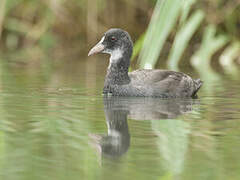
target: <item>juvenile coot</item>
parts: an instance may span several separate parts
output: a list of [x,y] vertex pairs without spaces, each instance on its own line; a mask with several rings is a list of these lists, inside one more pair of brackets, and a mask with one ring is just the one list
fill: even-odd
[[165,98],[170,97],[195,97],[197,92],[203,83],[200,79],[194,80],[189,76],[184,73],[166,70],[160,70],[158,69],[154,70],[144,69],[138,70],[128,73],[128,70],[133,49],[133,44],[129,34],[125,30],[114,28],[107,31],[99,42],[89,51],[88,56],[92,55],[96,53],[106,53],[111,55],[106,77],[105,78],[104,86],[103,91],[104,94],[110,94],[114,96],[140,96],[163,97]]

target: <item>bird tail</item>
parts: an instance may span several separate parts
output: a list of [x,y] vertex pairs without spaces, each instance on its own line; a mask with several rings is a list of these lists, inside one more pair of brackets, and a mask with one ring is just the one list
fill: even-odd
[[199,79],[195,79],[197,80],[192,80],[194,81],[195,89],[193,93],[192,97],[195,97],[198,91],[201,87],[203,83],[204,82]]

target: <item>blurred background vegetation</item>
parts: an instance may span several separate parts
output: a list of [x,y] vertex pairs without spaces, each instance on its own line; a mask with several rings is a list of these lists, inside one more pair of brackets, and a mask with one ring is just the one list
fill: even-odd
[[195,67],[202,76],[208,72],[214,77],[217,76],[213,69],[217,70],[222,69],[232,73],[238,71],[236,65],[240,63],[240,0],[168,0],[137,0],[133,1],[123,0],[114,1],[108,0],[0,0],[0,58],[15,63],[37,65],[43,63],[51,64],[66,59],[85,60],[87,52],[92,45],[99,40],[104,31],[112,27],[119,27],[128,31],[131,35],[135,44],[133,59],[132,67],[152,68],[156,65],[166,68],[177,70],[182,67]]
[[[86,179],[123,179],[132,175],[140,179],[175,179],[171,176],[175,174],[177,179],[181,179],[178,173],[182,173],[182,179],[209,179],[239,179],[240,157],[237,151],[240,147],[239,140],[240,98],[239,94],[240,34],[240,0],[105,0],[0,0],[0,118],[0,170],[0,179],[78,179],[82,177]],[[107,134],[107,125],[105,121],[103,102],[100,95],[108,62],[105,55],[87,57],[88,51],[101,37],[104,32],[111,27],[118,27],[126,30],[130,33],[135,45],[132,61],[132,69],[139,68],[165,68],[179,70],[205,81],[200,93],[201,105],[194,107],[187,105],[186,107],[191,113],[167,121],[128,121],[129,131],[131,135],[131,147],[123,160],[114,162],[103,160],[103,167],[97,162],[94,149],[88,146],[89,134]],[[174,111],[174,107],[162,106],[165,114]],[[138,111],[138,106],[132,105]],[[142,112],[138,115],[142,117]]]

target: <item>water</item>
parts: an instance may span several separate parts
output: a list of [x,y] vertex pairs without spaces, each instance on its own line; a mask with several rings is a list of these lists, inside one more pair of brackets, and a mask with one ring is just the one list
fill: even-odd
[[240,158],[239,154],[240,144],[239,140],[240,136],[240,78],[232,78],[228,76],[221,76],[220,80],[206,81],[199,94],[199,99],[176,99],[172,100],[152,98],[127,98],[103,97],[101,94],[106,66],[106,61],[92,59],[85,62],[67,62],[54,68],[38,67],[29,68],[13,63],[2,63],[0,74],[0,179],[10,180],[21,179],[27,180],[80,179],[98,179],[102,180],[115,179],[155,179],[163,180],[170,179],[240,179],[239,171],[240,167]]

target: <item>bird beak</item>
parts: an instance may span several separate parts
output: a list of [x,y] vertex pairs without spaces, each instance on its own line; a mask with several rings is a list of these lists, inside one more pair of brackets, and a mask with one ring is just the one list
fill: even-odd
[[94,54],[99,53],[103,51],[105,47],[104,46],[102,43],[102,40],[98,43],[89,51],[88,56],[90,56]]

